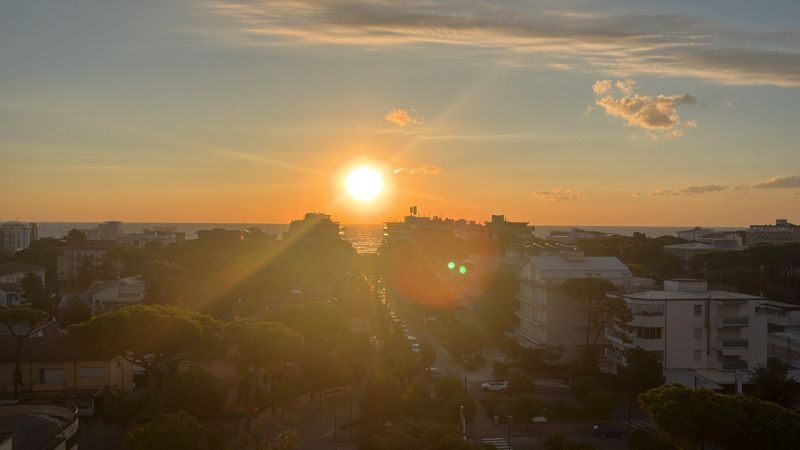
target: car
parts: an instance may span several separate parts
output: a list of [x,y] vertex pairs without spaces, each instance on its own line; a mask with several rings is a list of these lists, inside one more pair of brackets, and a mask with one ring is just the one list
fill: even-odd
[[508,381],[502,380],[496,380],[482,383],[481,388],[482,391],[506,391],[508,387]]
[[594,436],[601,438],[625,438],[628,434],[628,430],[623,428],[618,427],[605,424],[597,424],[592,427]]
[[548,421],[547,417],[541,416],[536,416],[531,419],[531,421],[535,424],[546,424],[549,422]]

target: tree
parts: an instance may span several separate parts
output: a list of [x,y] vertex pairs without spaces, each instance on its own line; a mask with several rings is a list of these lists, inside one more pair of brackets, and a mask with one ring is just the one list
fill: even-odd
[[586,396],[584,402],[590,414],[597,418],[609,418],[614,408],[614,400],[612,395],[605,391],[599,390],[590,393]]
[[444,377],[434,381],[434,394],[441,399],[448,399],[458,394],[463,393],[464,387],[462,381],[455,377]]
[[76,241],[84,241],[88,240],[86,234],[74,228],[69,231],[65,237],[66,240],[75,242]]
[[361,447],[375,450],[401,450],[414,449],[437,450],[458,450],[475,449],[476,447],[463,440],[457,427],[453,425],[446,425],[428,421],[424,422],[404,421],[386,426],[372,437],[373,444]]
[[98,271],[92,259],[88,257],[84,257],[78,270],[76,282],[78,289],[88,289],[98,278]]
[[626,389],[631,396],[635,396],[650,389],[657,387],[663,384],[664,380],[662,367],[655,354],[637,347],[626,350],[625,357],[627,364],[622,370],[620,375]]
[[16,347],[15,370],[13,376],[15,399],[18,395],[21,380],[20,366],[23,341],[31,336],[36,330],[36,326],[49,317],[47,313],[39,310],[27,308],[0,308],[0,324],[5,325],[10,335],[16,339]]
[[194,368],[177,374],[165,382],[163,392],[167,407],[173,410],[184,410],[197,417],[206,418],[215,416],[224,405],[226,391],[221,382],[204,370]]
[[125,445],[131,450],[210,450],[205,430],[197,420],[185,411],[179,411],[173,414],[160,414],[151,422],[133,429],[125,436]]
[[707,443],[731,450],[787,450],[795,448],[800,436],[800,414],[773,403],[742,395],[728,395],[716,393],[707,389],[694,389],[669,383],[639,395],[639,402],[643,409],[648,412],[660,430],[666,433],[679,447],[686,448],[702,447]]
[[753,395],[759,399],[776,403],[789,408],[793,407],[797,401],[798,393],[798,387],[796,382],[788,376],[789,366],[774,358],[770,358],[766,366],[760,366],[756,368],[751,379],[753,386]]
[[634,428],[628,435],[626,440],[630,450],[676,450],[675,445],[667,441],[657,432],[653,432],[640,428]]
[[561,284],[560,289],[566,294],[576,299],[581,306],[586,316],[585,344],[587,349],[591,343],[595,345],[604,327],[611,325],[615,325],[624,329],[632,319],[631,313],[622,299],[606,299],[606,294],[617,289],[612,282],[601,278],[590,277],[570,279]]
[[32,273],[27,273],[22,280],[22,289],[23,287],[25,297],[30,303],[33,308],[41,310],[51,314],[54,310],[54,306],[50,300],[48,294],[43,285],[41,277]]
[[221,351],[223,324],[217,320],[208,315],[176,307],[161,305],[136,305],[122,308],[96,316],[89,321],[69,326],[68,331],[71,337],[84,341],[107,354],[120,356],[127,361],[145,369],[149,388],[155,392],[159,386],[158,373],[166,371],[168,365],[191,358],[199,359],[214,356]]
[[250,387],[249,404],[250,408],[255,404],[258,385],[258,375],[275,364],[297,357],[304,344],[303,337],[295,331],[280,323],[250,320],[237,320],[228,324],[225,328],[225,335],[226,341],[236,346],[240,365],[243,368],[250,369]]
[[85,322],[92,318],[92,313],[91,309],[86,302],[78,298],[72,298],[61,312],[61,328],[65,328],[70,325]]

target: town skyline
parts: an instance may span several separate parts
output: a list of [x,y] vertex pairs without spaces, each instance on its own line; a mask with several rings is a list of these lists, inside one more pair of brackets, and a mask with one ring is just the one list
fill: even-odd
[[[800,101],[796,48],[798,4],[774,0],[766,7],[684,2],[505,2],[492,6],[470,1],[453,12],[451,2],[302,2],[150,2],[149,8],[85,1],[75,8],[54,1],[4,6],[1,57],[15,63],[4,65],[0,88],[7,94],[0,103],[0,158],[7,170],[0,187],[16,194],[0,198],[2,217],[39,221],[96,221],[111,217],[130,222],[283,223],[310,210],[325,211],[345,223],[377,223],[402,218],[409,205],[417,205],[431,215],[482,219],[498,211],[514,219],[556,225],[634,226],[747,225],[790,215],[800,199],[800,132],[794,123]],[[389,188],[368,208],[342,196],[340,173],[359,160],[379,169]]]

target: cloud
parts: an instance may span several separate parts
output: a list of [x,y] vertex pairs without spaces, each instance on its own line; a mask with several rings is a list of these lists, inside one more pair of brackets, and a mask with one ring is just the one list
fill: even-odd
[[800,176],[785,176],[781,177],[775,177],[764,180],[751,183],[751,187],[758,189],[772,189],[795,188],[800,188]]
[[[682,137],[685,131],[680,128],[682,124],[677,110],[678,106],[697,104],[697,100],[689,94],[649,96],[635,93],[636,85],[635,80],[617,80],[614,86],[621,96],[616,96],[611,93],[611,80],[601,80],[594,83],[593,90],[597,96],[600,91],[601,93],[595,101],[596,105],[602,107],[607,115],[620,118],[626,121],[628,126],[637,127],[649,131],[649,137],[656,138],[660,136],[667,137]],[[698,125],[697,121],[691,120],[684,125],[690,128],[694,128]]]
[[413,110],[409,111],[401,108],[395,108],[386,113],[384,117],[385,120],[401,128],[413,125],[423,125],[423,120],[413,115]]
[[585,198],[583,194],[576,190],[565,187],[555,187],[545,190],[535,191],[534,195],[544,201],[557,203],[570,201],[581,200]]
[[634,198],[641,198],[644,194],[640,191],[635,191],[631,193],[631,196]]
[[441,173],[442,169],[438,166],[425,164],[417,167],[407,168],[397,168],[393,170],[393,173],[398,174],[423,175],[435,175]]
[[687,186],[681,189],[658,189],[649,193],[650,196],[670,196],[677,197],[699,195],[709,193],[719,192],[727,190],[728,186],[713,184],[709,184],[707,185],[697,185]]
[[514,2],[487,2],[464,0],[409,0],[391,2],[384,0],[213,0],[208,11],[224,18],[221,30],[212,30],[225,43],[238,42],[244,45],[293,45],[300,44],[360,46],[371,50],[416,45],[450,47],[449,53],[479,49],[493,61],[514,65],[523,65],[533,60],[538,67],[574,67],[579,70],[599,70],[612,76],[627,78],[641,74],[693,77],[723,84],[800,86],[800,54],[796,44],[800,36],[798,28],[737,28],[695,16],[674,14],[602,13],[577,9],[566,11],[560,2],[547,2],[525,9]]

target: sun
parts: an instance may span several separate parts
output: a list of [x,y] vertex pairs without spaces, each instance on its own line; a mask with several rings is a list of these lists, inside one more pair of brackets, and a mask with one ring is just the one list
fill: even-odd
[[347,175],[345,179],[345,185],[348,195],[355,199],[364,202],[370,202],[376,199],[380,195],[384,188],[384,181],[380,172],[372,167],[362,166],[353,169]]

